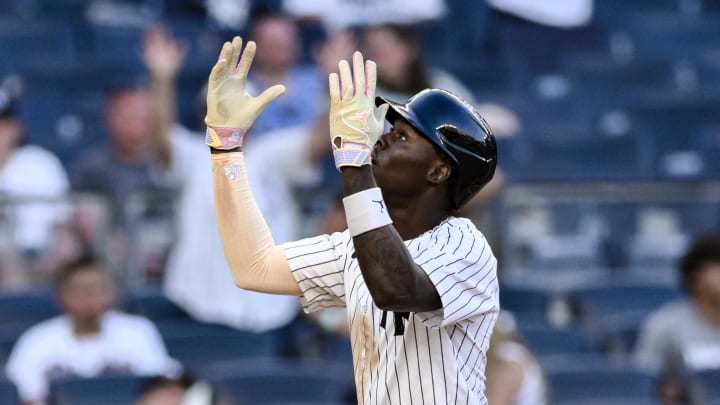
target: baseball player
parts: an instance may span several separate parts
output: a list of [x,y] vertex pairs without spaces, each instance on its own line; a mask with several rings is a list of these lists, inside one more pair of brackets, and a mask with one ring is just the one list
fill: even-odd
[[[344,184],[344,201],[348,230],[276,246],[248,186],[242,149],[244,135],[262,109],[285,91],[282,85],[273,86],[254,98],[245,92],[245,80],[255,52],[255,43],[249,42],[241,54],[242,40],[238,37],[225,44],[209,78],[206,140],[211,150],[218,226],[235,284],[242,288],[268,293],[298,295],[308,312],[331,307],[346,307],[350,331],[358,402],[364,404],[487,404],[484,392],[486,353],[499,308],[496,260],[485,238],[470,221],[452,214],[492,178],[496,165],[496,143],[487,124],[467,103],[446,91],[434,89],[423,90],[403,105],[375,98],[376,66],[356,51],[351,64],[340,60],[338,73],[329,75],[331,147]],[[386,115],[391,129],[382,135]]]

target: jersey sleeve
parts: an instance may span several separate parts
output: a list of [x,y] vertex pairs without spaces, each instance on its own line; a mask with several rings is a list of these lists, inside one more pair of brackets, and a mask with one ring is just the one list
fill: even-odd
[[194,163],[207,154],[207,146],[203,143],[204,137],[200,134],[194,133],[179,124],[175,124],[171,129],[169,138],[172,156],[170,167],[165,170],[162,174],[163,180],[171,182],[171,184],[182,184],[186,179],[190,177],[193,170],[197,170],[198,163]]
[[485,314],[499,311],[499,288],[497,278],[497,262],[487,241],[480,231],[468,220],[453,220],[436,229],[426,243],[416,249],[409,249],[416,263],[425,271],[436,288],[443,305],[441,310],[429,312],[422,312],[414,314],[428,327],[435,328],[465,321]]
[[290,268],[302,292],[301,301],[304,310],[309,313],[325,308],[345,306],[345,287],[344,274],[345,262],[350,259],[347,257],[348,247],[351,242],[349,234],[346,232],[303,239],[295,242],[290,242],[283,245]]
[[47,365],[46,355],[43,339],[36,329],[31,329],[20,337],[13,349],[7,362],[5,372],[8,378],[16,385],[20,397],[24,402],[40,401],[46,397],[49,383],[45,376]]
[[128,325],[128,329],[133,333],[127,338],[133,342],[135,356],[134,371],[140,375],[176,375],[181,371],[181,367],[179,363],[170,357],[158,330],[150,320],[138,317],[134,317],[132,325]]
[[673,346],[671,341],[672,329],[677,326],[675,317],[668,317],[662,309],[648,316],[642,324],[639,331],[636,346],[633,355],[635,363],[638,367],[652,371],[656,371],[673,355]]

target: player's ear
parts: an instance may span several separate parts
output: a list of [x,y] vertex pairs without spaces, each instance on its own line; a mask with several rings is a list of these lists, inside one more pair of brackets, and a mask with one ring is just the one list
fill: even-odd
[[441,159],[435,159],[433,163],[430,167],[426,176],[428,181],[433,184],[439,184],[447,181],[452,173],[452,169],[449,164],[448,164]]

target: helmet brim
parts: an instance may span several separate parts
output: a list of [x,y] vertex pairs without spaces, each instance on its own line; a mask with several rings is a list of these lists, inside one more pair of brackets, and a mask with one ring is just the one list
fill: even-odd
[[375,105],[379,107],[384,104],[388,104],[390,107],[384,119],[391,125],[395,125],[395,120],[401,118],[408,122],[421,136],[439,147],[444,152],[450,156],[451,160],[455,161],[455,159],[440,138],[435,132],[435,128],[430,128],[422,122],[424,121],[408,108],[407,109],[407,104],[401,104],[383,97],[375,97]]
[[433,128],[427,128],[419,117],[407,108],[406,104],[398,103],[383,97],[377,96],[375,100],[376,107],[384,104],[388,104],[389,108],[385,118],[389,124],[394,125],[395,120],[398,118],[402,118],[410,124],[421,135],[436,145],[442,150],[447,153],[446,147],[436,133]]

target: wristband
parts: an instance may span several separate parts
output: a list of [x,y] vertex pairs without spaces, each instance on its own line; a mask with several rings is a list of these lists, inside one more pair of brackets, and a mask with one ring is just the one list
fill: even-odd
[[222,150],[232,150],[241,147],[244,139],[245,131],[238,128],[212,127],[208,126],[206,130],[206,135],[205,142],[210,148]]
[[336,167],[339,171],[343,166],[349,166],[358,167],[371,164],[372,154],[372,148],[364,144],[346,142],[342,142],[340,147],[336,147],[333,143],[333,153]]
[[354,237],[363,233],[392,224],[392,220],[390,217],[379,187],[374,187],[351,195],[343,198],[343,203],[345,210],[346,218],[350,235]]

